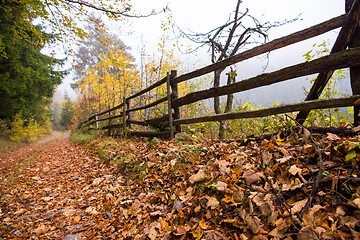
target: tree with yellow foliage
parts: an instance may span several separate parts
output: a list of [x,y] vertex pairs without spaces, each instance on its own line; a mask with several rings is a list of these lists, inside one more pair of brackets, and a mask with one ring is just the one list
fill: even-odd
[[88,66],[87,70],[80,80],[76,83],[79,91],[79,96],[77,104],[76,117],[79,121],[85,119],[91,115],[108,109],[120,104],[124,96],[128,96],[133,92],[139,90],[139,75],[135,65],[132,64],[133,59],[123,46],[118,44],[123,42],[117,40],[114,36],[104,31],[101,39],[102,43],[108,47],[106,51],[99,52],[95,52],[95,59],[99,59],[92,66]]

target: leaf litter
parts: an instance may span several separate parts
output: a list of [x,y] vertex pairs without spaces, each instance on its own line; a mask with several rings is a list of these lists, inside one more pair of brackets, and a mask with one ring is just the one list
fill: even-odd
[[[309,141],[309,132],[286,139],[275,138],[256,142],[249,140],[246,145],[235,141],[226,142],[189,140],[176,144],[172,141],[161,141],[156,145],[148,145],[146,139],[121,140],[103,137],[94,140],[85,147],[72,143],[67,137],[57,140],[30,153],[17,154],[17,161],[9,155],[2,155],[1,172],[0,238],[56,239],[244,239],[359,239],[360,219],[359,135],[352,137],[343,137],[333,134],[317,135],[314,142]],[[320,154],[322,159],[322,170],[319,164]]]

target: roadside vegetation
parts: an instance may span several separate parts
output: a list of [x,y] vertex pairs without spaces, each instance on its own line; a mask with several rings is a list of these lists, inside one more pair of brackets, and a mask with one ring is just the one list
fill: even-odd
[[[157,239],[227,239],[230,235],[236,239],[283,239],[295,235],[300,239],[352,239],[359,233],[355,223],[359,221],[359,181],[358,177],[360,140],[354,129],[353,136],[348,137],[331,134],[312,134],[301,128],[292,127],[289,136],[274,135],[270,140],[220,141],[198,137],[196,132],[189,138],[172,141],[141,138],[122,139],[90,133],[83,129],[72,132],[72,139],[84,145],[89,151],[97,154],[101,165],[116,179],[121,179],[121,184],[114,189],[101,206],[97,211],[108,211],[118,218],[115,225],[120,223],[121,232],[114,231],[110,237]],[[100,229],[83,233],[88,237],[99,236],[104,229]],[[101,182],[99,188],[106,189],[105,178],[100,176],[93,183]],[[334,186],[334,178],[338,179]]]

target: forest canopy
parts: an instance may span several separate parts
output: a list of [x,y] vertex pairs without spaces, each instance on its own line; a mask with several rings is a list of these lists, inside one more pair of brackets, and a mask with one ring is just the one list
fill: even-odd
[[[0,57],[0,119],[10,120],[17,114],[21,112],[24,117],[29,117],[33,115],[37,115],[41,110],[40,106],[49,101],[56,86],[61,83],[63,72],[55,70],[56,65],[61,64],[61,61],[48,56],[41,53],[42,48],[40,41],[49,43],[54,41],[55,36],[43,32],[42,27],[33,25],[29,22],[21,22],[20,18],[27,10],[15,2],[9,1],[1,5],[0,20],[0,26],[2,50]],[[26,35],[26,40],[19,35]],[[19,29],[20,24],[22,29]]]
[[[61,82],[65,71],[59,71],[61,65],[64,61],[45,54],[44,47],[61,41],[67,54],[73,50],[67,48],[72,41],[86,38],[88,34],[81,24],[83,17],[88,17],[93,10],[99,12],[111,19],[119,19],[123,17],[141,17],[131,13],[131,5],[126,1],[102,1],[50,0],[2,0],[0,9],[0,119],[10,121],[19,113],[26,119],[33,116],[39,116],[45,105],[49,105],[55,89]],[[156,14],[152,12],[148,15]]]

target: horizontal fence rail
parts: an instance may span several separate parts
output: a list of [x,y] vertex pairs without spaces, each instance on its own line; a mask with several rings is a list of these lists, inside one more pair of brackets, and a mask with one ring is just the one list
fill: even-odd
[[215,115],[209,116],[199,117],[184,119],[175,120],[174,123],[175,125],[190,124],[204,122],[219,121],[224,120],[239,119],[250,118],[265,117],[273,115],[281,114],[300,111],[305,111],[317,109],[338,108],[343,107],[347,107],[356,105],[360,105],[360,103],[355,102],[360,99],[360,95],[353,95],[355,96],[341,98],[331,99],[325,99],[315,100],[298,103],[283,105],[267,108],[249,111],[235,112]]
[[282,69],[271,73],[267,73],[229,85],[191,93],[174,101],[174,106],[178,107],[216,96],[225,95],[244,91],[277,83],[298,77],[305,76],[324,71],[340,69],[360,64],[360,48],[357,48],[336,53],[308,62],[303,63]]
[[[354,34],[354,20],[359,19],[360,11],[359,0],[355,0],[353,7],[348,14],[342,15],[311,27],[272,41],[243,52],[221,61],[188,73],[177,76],[176,70],[171,71],[167,76],[146,88],[123,99],[122,103],[105,111],[93,115],[80,124],[88,126],[96,125],[94,129],[112,130],[121,129],[113,135],[130,136],[144,136],[149,137],[156,136],[173,138],[175,133],[181,131],[181,125],[215,121],[249,118],[265,117],[278,114],[307,111],[318,109],[358,106],[360,95],[333,99],[307,99],[303,102],[283,105],[255,110],[186,118],[180,118],[180,107],[185,106],[203,100],[224,95],[237,93],[317,73],[324,74],[329,78],[334,70],[356,66],[360,66],[360,48],[353,48],[345,50]],[[330,54],[321,58],[287,67],[273,72],[263,74],[225,86],[192,92],[182,97],[178,98],[178,84],[204,75],[265,53],[291,45],[314,37],[335,29],[341,27],[338,38]],[[136,120],[131,117],[133,112],[149,109],[167,101],[168,112],[162,116],[145,120]],[[166,84],[166,96],[141,106],[131,106],[132,100],[145,94],[163,85]],[[131,130],[132,124],[143,126],[166,126],[169,130],[157,132],[151,131],[139,131]],[[111,123],[115,119],[122,120],[121,123]],[[99,119],[103,114],[109,114],[109,116]],[[106,125],[99,127],[99,122]],[[121,113],[115,114],[118,109]]]

